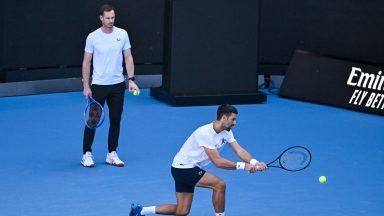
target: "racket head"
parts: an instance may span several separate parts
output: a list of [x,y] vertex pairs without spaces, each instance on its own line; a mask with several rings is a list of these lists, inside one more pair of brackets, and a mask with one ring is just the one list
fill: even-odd
[[84,111],[84,121],[87,127],[91,129],[95,129],[101,126],[104,120],[104,111],[102,105],[91,97],[89,97],[87,105]]
[[[310,165],[312,157],[311,153],[310,152],[307,148],[300,146],[294,146],[287,149],[275,160],[267,165],[269,167],[274,167],[281,168],[285,170],[294,172],[302,170],[306,168]],[[273,165],[271,164],[278,160],[279,164],[279,166]]]

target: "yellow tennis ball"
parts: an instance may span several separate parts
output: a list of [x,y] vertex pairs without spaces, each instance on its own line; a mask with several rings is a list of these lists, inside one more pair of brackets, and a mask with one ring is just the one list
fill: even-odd
[[131,93],[135,96],[136,96],[140,94],[140,91],[136,90],[135,90]]
[[326,181],[326,177],[324,176],[320,176],[319,179],[320,184],[321,183],[325,183]]

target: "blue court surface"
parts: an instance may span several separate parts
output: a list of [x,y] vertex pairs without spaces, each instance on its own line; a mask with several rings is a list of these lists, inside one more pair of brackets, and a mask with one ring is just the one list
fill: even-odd
[[[0,216],[107,216],[128,216],[131,202],[148,205],[175,203],[174,187],[170,167],[173,157],[188,136],[198,127],[214,120],[217,106],[173,107],[151,98],[148,90],[143,90],[138,97],[126,94],[118,154],[127,165],[122,168],[112,167],[104,163],[107,150],[108,119],[97,131],[93,148],[96,166],[90,169],[81,166],[83,127],[83,110],[86,102],[80,92],[0,98]],[[230,171],[218,169],[211,164],[206,169],[224,179],[227,184],[226,215],[231,216],[283,216],[354,216],[384,216],[384,117],[322,105],[286,99],[273,95],[268,95],[268,102],[264,104],[248,105],[238,105],[238,125],[233,128],[235,138],[259,160],[269,162],[288,146],[299,145],[308,147],[312,151],[313,161],[306,170],[294,173],[271,168],[267,171],[251,174],[241,171]],[[190,215],[214,215],[210,189],[197,189]],[[229,146],[221,152],[224,157],[238,161]],[[324,174],[327,178],[326,184],[320,184],[317,178]]]

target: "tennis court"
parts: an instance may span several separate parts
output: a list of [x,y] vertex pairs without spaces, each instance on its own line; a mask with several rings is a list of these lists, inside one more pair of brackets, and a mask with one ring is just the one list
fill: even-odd
[[[82,140],[84,125],[82,113],[86,102],[80,92],[0,98],[0,129],[1,133],[0,152],[0,216],[32,216],[79,215],[83,216],[128,215],[131,202],[147,205],[175,203],[174,187],[169,168],[174,155],[193,130],[215,119],[216,106],[173,107],[151,98],[145,88],[138,97],[126,94],[118,153],[126,165],[122,168],[112,167],[104,163],[107,147],[108,119],[97,131],[93,148],[96,164],[94,168],[84,168],[80,163],[82,152]],[[238,124],[234,129],[235,138],[259,160],[268,162],[278,156],[281,151],[290,146],[301,145],[310,148],[313,157],[311,165],[305,170],[295,173],[274,169],[251,175],[241,171],[227,171],[216,168],[211,164],[207,169],[227,182],[226,215],[258,215],[279,216],[284,215],[339,216],[352,215],[378,216],[384,213],[384,124],[384,117],[316,104],[286,99],[270,94],[267,103],[255,105],[236,105],[239,111]],[[210,190],[198,188],[196,192],[190,215],[214,215]],[[238,160],[227,146],[222,152],[223,156],[232,160]],[[317,178],[324,174],[327,178],[326,184],[320,184]]]

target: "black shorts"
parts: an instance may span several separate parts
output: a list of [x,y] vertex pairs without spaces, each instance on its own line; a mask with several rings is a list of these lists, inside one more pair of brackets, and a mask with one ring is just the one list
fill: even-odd
[[206,171],[198,167],[181,169],[182,168],[177,168],[171,167],[171,172],[175,182],[175,188],[176,192],[181,192],[194,193],[195,186],[201,178],[202,178]]

